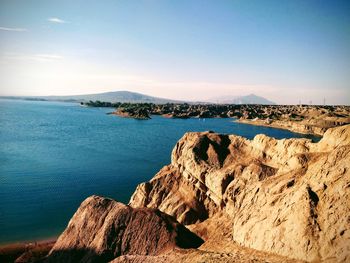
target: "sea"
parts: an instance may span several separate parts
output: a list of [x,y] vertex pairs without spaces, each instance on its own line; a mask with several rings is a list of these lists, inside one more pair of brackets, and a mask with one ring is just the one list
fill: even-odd
[[229,118],[197,119],[171,119],[153,115],[151,120],[136,120],[106,114],[114,110],[110,108],[102,108],[82,107],[77,103],[12,100],[0,99],[0,244],[56,238],[66,227],[70,219],[83,200],[91,195],[99,195],[109,197],[121,202],[127,203],[138,184],[149,180],[165,165],[170,163],[171,152],[175,144],[186,132],[211,130],[219,133],[234,134],[251,139],[256,135],[262,133],[277,138],[297,138],[306,137],[318,142],[319,137],[303,135],[279,129],[241,124]]

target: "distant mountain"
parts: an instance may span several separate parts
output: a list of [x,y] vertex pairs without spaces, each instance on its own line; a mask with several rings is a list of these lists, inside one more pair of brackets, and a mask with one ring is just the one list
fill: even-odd
[[226,104],[258,104],[271,105],[275,105],[276,103],[265,98],[254,94],[248,94],[250,95],[242,96],[236,96],[232,97],[228,96],[224,96],[216,98],[210,99],[209,101],[213,103]]
[[[38,101],[51,101],[74,102],[83,102],[94,101],[109,102],[113,103],[118,102],[145,103],[165,104],[166,103],[184,103],[185,101],[173,100],[164,98],[155,97],[139,93],[127,91],[117,91],[113,92],[109,92],[94,94],[77,95],[57,96],[4,96],[0,97],[0,98],[13,99],[31,100]],[[208,102],[192,102],[186,101],[187,103],[205,104],[209,103],[230,104],[268,104],[272,105],[277,103],[268,100],[262,97],[252,94],[245,96],[238,96],[232,97],[228,96],[224,96],[208,100]]]
[[109,92],[94,94],[63,96],[38,96],[34,97],[27,96],[29,97],[22,96],[18,97],[14,96],[7,96],[1,98],[14,99],[36,100],[53,101],[78,102],[96,101],[97,100],[105,102],[109,102],[113,103],[117,102],[146,103],[153,103],[158,104],[171,103],[182,102],[179,101],[163,98],[154,97],[139,93],[127,91],[116,91],[114,92]]

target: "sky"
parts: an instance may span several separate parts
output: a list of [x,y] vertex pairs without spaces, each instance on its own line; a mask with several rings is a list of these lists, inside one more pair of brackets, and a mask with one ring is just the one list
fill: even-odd
[[325,98],[327,104],[350,104],[350,1],[277,0],[273,1],[233,0],[207,1],[175,0],[121,1],[115,0],[35,1],[0,0],[0,95],[29,96],[86,94],[122,90],[128,90],[165,98],[188,100],[205,100],[218,97],[246,95],[252,93],[282,104],[293,104],[304,103],[323,104]]

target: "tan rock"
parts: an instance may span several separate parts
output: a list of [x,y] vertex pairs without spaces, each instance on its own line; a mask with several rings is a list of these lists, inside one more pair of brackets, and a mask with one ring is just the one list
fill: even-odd
[[[349,169],[350,157],[350,125],[328,129],[320,143],[314,143],[306,139],[290,139],[278,140],[259,134],[252,140],[232,135],[221,135],[209,132],[201,133],[186,133],[173,150],[171,164],[165,167],[149,182],[139,185],[130,202],[131,207],[143,207],[156,208],[177,218],[179,222],[186,224],[203,224],[219,213],[225,213],[232,225],[232,241],[244,246],[293,258],[309,261],[325,260],[331,262],[350,262],[350,174]],[[201,234],[214,229],[202,229]],[[202,234],[208,243],[211,239]]]
[[178,247],[183,248],[190,248],[197,247],[203,242],[199,237],[192,233],[170,216],[163,213],[158,210],[143,208],[134,209],[128,206],[111,199],[93,196],[86,199],[81,205],[70,221],[65,231],[61,234],[46,260],[48,262],[107,262],[122,255],[156,255]]

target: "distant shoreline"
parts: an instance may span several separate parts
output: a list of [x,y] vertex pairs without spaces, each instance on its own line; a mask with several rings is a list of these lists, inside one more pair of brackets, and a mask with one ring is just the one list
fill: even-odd
[[10,241],[0,242],[0,249],[6,246],[17,244],[32,244],[36,243],[38,244],[51,242],[56,241],[59,235],[56,236],[46,237],[35,239],[20,240],[14,241]]
[[296,126],[286,126],[280,125],[273,123],[270,124],[264,123],[264,120],[246,120],[238,119],[233,121],[239,123],[244,124],[258,126],[273,128],[277,129],[281,129],[290,131],[294,133],[298,133],[300,134],[316,136],[321,138],[327,129],[325,127],[325,131],[322,134],[316,133],[309,131],[309,132],[292,128]]
[[31,241],[15,242],[4,244],[0,244],[0,262],[13,262],[19,260],[19,262],[27,262],[28,259],[33,260],[39,260],[45,257],[49,252],[57,241],[57,237],[52,238],[48,238],[40,240],[35,241]]
[[121,102],[113,103],[101,101],[95,101],[83,102],[68,100],[63,101],[49,100],[42,98],[39,99],[35,98],[0,96],[0,99],[9,99],[26,101],[30,101],[72,103],[77,104],[83,107],[114,108],[115,110],[106,114],[111,114],[126,118],[131,118],[141,120],[151,119],[151,116],[158,115],[168,118],[178,119],[199,118],[203,119],[210,118],[235,118],[238,123],[282,129],[301,134],[309,135],[322,136],[330,128],[344,125],[350,123],[350,119],[349,115],[350,110],[350,106],[302,105],[274,105],[252,104],[200,104],[178,103],[157,104],[148,102],[140,103]]

